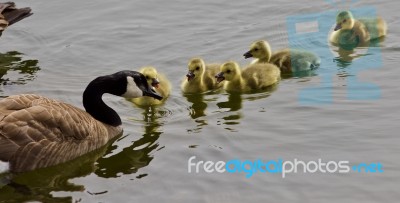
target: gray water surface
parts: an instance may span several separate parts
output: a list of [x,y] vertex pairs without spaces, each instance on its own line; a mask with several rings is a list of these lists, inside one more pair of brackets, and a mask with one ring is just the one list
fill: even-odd
[[[105,95],[104,100],[119,113],[123,121],[124,134],[109,145],[68,163],[15,176],[7,173],[0,184],[0,202],[19,202],[31,200],[46,202],[273,202],[399,202],[398,188],[400,177],[399,119],[400,91],[398,87],[399,57],[400,14],[398,10],[400,4],[396,1],[346,1],[335,7],[327,1],[210,1],[163,1],[159,0],[137,1],[38,1],[15,1],[19,7],[30,6],[35,14],[8,28],[0,39],[0,65],[9,69],[0,80],[0,97],[23,93],[34,93],[61,100],[82,108],[81,96],[85,87],[95,77],[126,69],[136,70],[145,65],[155,66],[169,78],[173,87],[172,94],[163,106],[146,109],[139,108],[122,98]],[[214,93],[186,97],[181,94],[179,84],[185,74],[188,60],[195,56],[203,57],[206,62],[223,62],[234,59],[244,66],[250,62],[242,57],[254,40],[267,39],[275,51],[289,46],[286,18],[293,15],[320,13],[330,10],[372,6],[388,22],[389,34],[380,45],[382,56],[382,67],[361,72],[357,78],[378,85],[382,97],[374,100],[348,100],[346,90],[347,82],[354,76],[346,66],[334,63],[322,64],[313,76],[289,78],[281,81],[275,91],[242,95],[223,93]],[[279,174],[256,174],[247,179],[244,173],[188,173],[188,158],[196,155],[196,160],[227,161],[231,159],[252,160],[300,159],[305,161],[324,160],[347,160],[353,163],[381,162],[384,167],[384,173],[289,174],[284,180]],[[299,91],[321,84],[321,72],[328,69],[335,72],[333,79],[333,100],[332,104],[304,106],[299,101]],[[300,48],[312,43],[327,44],[327,39],[299,43]],[[321,57],[327,61],[334,61],[336,55]],[[368,56],[362,56],[367,61],[373,59]],[[4,58],[13,60],[3,64]]]

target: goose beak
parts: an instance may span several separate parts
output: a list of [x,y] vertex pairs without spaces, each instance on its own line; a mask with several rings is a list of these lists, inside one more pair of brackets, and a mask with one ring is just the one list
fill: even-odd
[[216,75],[215,76],[216,79],[218,84],[224,80],[225,80],[225,77],[223,76],[224,74],[225,73],[221,72]]
[[188,81],[192,80],[195,76],[196,75],[192,72],[194,71],[189,71],[186,75]]
[[144,92],[143,90],[143,96],[147,96],[152,97],[158,100],[162,100],[164,98],[160,95],[158,95],[160,94],[156,92],[154,88],[149,86]]
[[336,31],[342,28],[341,24],[339,23],[337,24],[336,25],[334,29],[334,31]]
[[253,54],[252,56],[251,51],[249,51],[243,54],[243,55],[245,59],[253,57]]
[[152,81],[151,85],[156,88],[158,89],[159,87],[159,83],[160,83],[158,79],[157,78],[153,78]]

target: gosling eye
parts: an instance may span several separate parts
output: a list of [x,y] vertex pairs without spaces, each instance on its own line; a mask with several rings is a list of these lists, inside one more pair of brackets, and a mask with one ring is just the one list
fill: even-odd
[[146,79],[150,79],[149,76],[146,76]]
[[197,66],[196,69],[197,70],[199,70],[201,68]]
[[345,19],[341,22],[345,23],[347,20]]
[[231,73],[231,70],[227,70],[226,73],[229,73],[227,74]]
[[254,48],[254,51],[258,51],[259,49],[258,48]]

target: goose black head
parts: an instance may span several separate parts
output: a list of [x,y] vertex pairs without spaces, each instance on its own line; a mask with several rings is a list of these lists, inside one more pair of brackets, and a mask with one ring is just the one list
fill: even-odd
[[126,98],[134,98],[142,96],[147,96],[152,97],[156,99],[161,100],[163,97],[157,93],[153,87],[148,84],[146,77],[142,74],[138,72],[134,71],[127,71],[126,74],[126,89],[125,93],[120,96],[122,96]]
[[104,77],[109,78],[106,80],[113,80],[114,82],[104,84],[107,85],[106,89],[108,89],[107,93],[109,93],[127,98],[135,98],[143,96],[147,96],[152,97],[156,99],[161,100],[163,97],[157,93],[153,87],[149,85],[147,81],[145,76],[139,72],[126,70],[127,71],[121,71]]

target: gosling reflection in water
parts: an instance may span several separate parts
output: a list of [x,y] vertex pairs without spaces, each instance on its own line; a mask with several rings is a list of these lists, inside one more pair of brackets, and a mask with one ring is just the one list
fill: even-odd
[[[189,110],[189,114],[192,119],[196,122],[196,126],[193,128],[187,129],[188,132],[194,132],[196,133],[201,132],[201,129],[208,124],[206,116],[207,116],[206,110],[208,106],[207,102],[215,101],[217,99],[218,95],[213,95],[214,92],[210,92],[206,94],[183,94],[183,95],[187,100],[188,102],[192,103]],[[208,96],[212,97],[206,99],[204,98]]]
[[363,57],[371,55],[375,52],[379,51],[380,43],[384,40],[381,38],[379,39],[371,40],[368,45],[369,46],[356,47],[352,47],[346,46],[336,45],[333,47],[331,47],[332,50],[337,53],[338,56],[334,58],[334,60],[339,66],[343,67],[343,64],[351,64],[352,61],[359,59]]
[[380,39],[375,39],[367,42],[369,43],[367,47],[348,47],[350,46],[345,47],[338,45],[338,47],[331,47],[332,51],[337,53],[337,57],[333,58],[333,60],[336,64],[338,68],[338,73],[336,74],[340,80],[344,80],[348,77],[356,75],[359,68],[367,68],[374,64],[378,63],[377,58],[381,57],[375,54],[380,54],[379,44],[384,38],[378,38]]
[[243,100],[253,101],[269,97],[277,88],[279,84],[274,84],[261,91],[254,91],[246,94],[235,92],[227,93],[228,97],[227,101],[217,103],[217,105],[221,110],[223,117],[220,118],[217,125],[222,125],[220,124],[226,125],[225,129],[234,132],[238,131],[233,126],[240,124],[239,120],[243,117],[241,112]]
[[228,101],[221,102],[217,103],[217,106],[221,109],[229,109],[228,111],[232,112],[240,110],[242,107],[242,98],[241,93],[239,93],[233,92],[228,95]]
[[[221,102],[217,103],[217,106],[221,109],[227,109],[229,110],[225,111],[224,110],[223,117],[219,119],[221,120],[222,118],[223,122],[222,124],[228,126],[224,129],[234,132],[236,131],[233,127],[233,125],[236,125],[240,123],[239,121],[242,117],[242,113],[238,111],[242,108],[242,97],[241,93],[233,92],[228,95],[228,101]],[[221,121],[218,121],[217,125],[221,125]]]
[[187,101],[191,103],[192,103],[190,111],[190,115],[192,119],[196,119],[200,117],[206,116],[205,111],[208,105],[204,101],[204,95],[202,94],[185,94],[182,96],[186,97]]
[[[23,60],[22,57],[23,54],[16,51],[13,51],[5,53],[0,53],[0,85],[13,85],[15,84],[20,85],[25,84],[29,81],[34,80],[36,72],[40,70],[38,64],[38,60]],[[9,76],[7,75],[14,72],[18,74],[18,78],[13,78],[12,74]]]

